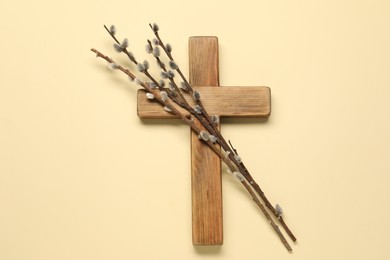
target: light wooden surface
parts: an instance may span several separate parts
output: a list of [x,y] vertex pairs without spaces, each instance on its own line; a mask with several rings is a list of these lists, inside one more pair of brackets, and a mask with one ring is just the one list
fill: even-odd
[[[213,153],[209,147],[203,144],[198,138],[197,134],[191,131],[191,157],[192,203],[192,240],[194,245],[219,245],[223,243],[223,226],[222,203],[221,159]],[[218,89],[219,83],[218,60],[218,39],[215,37],[191,37],[189,40],[189,80],[191,85],[196,86],[214,86],[208,89]],[[201,127],[201,124],[195,119],[196,124]],[[198,90],[204,94],[202,87]]]
[[[7,260],[239,260],[340,260],[389,260],[390,199],[390,1],[323,0],[309,1],[226,1],[197,0],[139,1],[105,1],[65,1],[40,0],[36,1],[17,1],[1,1],[0,16],[2,61],[0,69],[0,260]],[[222,119],[223,133],[231,139],[256,179],[261,182],[269,198],[283,207],[286,220],[299,238],[292,254],[287,253],[249,197],[232,177],[223,173],[224,246],[220,247],[193,247],[191,242],[190,173],[184,174],[190,165],[188,136],[170,120],[142,123],[136,114],[135,87],[119,71],[109,72],[104,61],[95,58],[89,49],[94,47],[128,66],[127,58],[112,49],[113,42],[104,30],[103,23],[116,25],[119,40],[129,37],[129,48],[140,61],[149,56],[144,51],[145,39],[153,37],[148,22],[158,22],[163,41],[171,43],[178,63],[188,65],[187,35],[217,35],[219,39],[220,75],[221,90],[230,85],[270,86],[273,94],[271,120],[255,125],[256,120]],[[186,8],[172,14],[184,4]],[[157,69],[151,56],[151,67]]]
[[[211,115],[219,115],[225,117],[269,117],[271,110],[271,95],[270,88],[266,87],[228,87],[218,88],[207,86],[202,87],[193,87],[201,93],[203,105]],[[137,113],[140,118],[148,119],[169,118],[175,118],[175,116],[163,110],[160,104],[146,98],[144,89],[139,89],[137,97]],[[187,111],[177,106],[178,109],[186,115],[190,115]],[[187,99],[192,106],[194,102],[190,96]]]

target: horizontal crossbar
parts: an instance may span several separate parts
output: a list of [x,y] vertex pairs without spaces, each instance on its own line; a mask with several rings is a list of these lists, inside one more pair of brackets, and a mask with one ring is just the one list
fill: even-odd
[[[201,87],[197,88],[201,96],[203,104],[210,115],[219,115],[223,117],[255,117],[266,118],[270,116],[271,110],[271,95],[269,87]],[[145,90],[139,89],[137,95],[137,112],[139,117],[145,119],[153,119],[176,118],[174,115],[163,110],[161,106],[158,102],[147,99],[145,95]],[[191,97],[187,97],[187,99],[191,105],[195,105]],[[178,107],[178,109],[186,115],[189,113],[183,109]]]

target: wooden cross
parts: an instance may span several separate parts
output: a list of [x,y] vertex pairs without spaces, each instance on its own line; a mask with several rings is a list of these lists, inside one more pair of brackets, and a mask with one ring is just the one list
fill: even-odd
[[[223,88],[219,87],[218,37],[189,37],[189,80],[191,85],[201,93],[203,104],[210,115],[218,115],[224,117],[269,117],[271,109],[270,96],[270,89],[266,87],[229,87]],[[191,131],[192,209],[192,240],[194,245],[221,245],[223,241],[221,167],[221,159],[213,153],[209,147],[201,142],[196,134]],[[165,112],[158,103],[146,99],[144,90],[139,90],[137,100],[139,118],[147,119],[176,118],[172,114]],[[195,120],[198,126],[202,127],[199,122]],[[182,109],[179,109],[184,113],[189,114]]]

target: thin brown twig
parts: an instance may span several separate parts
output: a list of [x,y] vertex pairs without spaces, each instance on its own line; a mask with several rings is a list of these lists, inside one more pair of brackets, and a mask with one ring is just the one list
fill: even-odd
[[[193,121],[189,119],[172,105],[168,99],[164,101],[160,94],[154,89],[144,82],[140,81],[138,83],[149,93],[153,94],[156,99],[160,104],[164,106],[168,106],[171,112],[172,113],[182,119],[185,123],[189,125],[193,131],[197,134],[201,134],[201,130],[195,125]],[[268,220],[270,224],[273,228],[287,249],[291,253],[292,249],[284,237],[279,228],[272,219],[262,204],[259,200],[256,195],[252,190],[251,186],[249,186],[245,179],[239,180],[247,190],[256,204],[261,210]],[[98,57],[103,59],[110,63],[115,64],[115,68],[123,72],[133,80],[137,77],[128,69],[118,64],[111,58],[103,54],[95,49],[91,49]],[[222,159],[231,171],[235,171],[236,169],[235,163],[233,162],[221,152],[215,144],[210,141],[206,141],[201,139],[207,145]]]
[[[212,122],[211,117],[207,114],[207,110],[205,109],[201,100],[197,100],[197,104],[201,107],[204,116],[211,127],[206,127],[207,130],[218,138],[218,142],[225,151],[229,153],[229,157],[239,169],[240,171],[254,189],[263,200],[267,208],[271,211],[275,218],[279,221],[283,228],[289,236],[294,242],[297,240],[285,222],[281,215],[279,216],[274,207],[269,201],[260,187],[255,181],[247,169],[242,162],[237,161],[234,154],[238,155],[237,150],[233,147],[229,141],[230,146],[223,137],[219,130],[215,126]],[[171,53],[172,52],[168,52],[166,47],[159,34],[157,30],[153,30],[153,25],[149,24],[159,43],[169,59],[174,62],[174,59]],[[178,66],[176,70],[182,79],[189,88],[190,92],[194,91],[192,87],[188,82],[184,75]]]
[[[198,98],[196,101],[201,108],[204,118],[199,116],[186,102],[179,104],[181,106],[185,108],[199,120],[201,121],[202,125],[204,125],[209,132],[217,137],[217,143],[222,147],[224,151],[228,153],[229,158],[239,169],[250,184],[255,190],[265,203],[267,207],[273,214],[281,224],[287,233],[293,241],[297,241],[295,237],[284,221],[282,217],[278,215],[275,209],[263,192],[260,187],[254,180],[242,162],[237,160],[235,153],[237,156],[237,151],[232,146],[227,144],[227,143],[216,126],[212,121],[206,110],[203,105],[202,101]],[[174,59],[171,53],[166,46],[159,35],[158,30],[154,30],[153,25],[149,24],[157,39],[158,40],[158,44],[163,50],[169,59],[174,62]],[[177,67],[176,70],[182,79],[189,89],[190,93],[193,93],[194,91],[192,87],[189,83],[184,75],[181,71],[179,67]],[[165,67],[163,62],[156,56],[158,63],[163,70],[167,71]],[[105,27],[106,29],[118,44],[119,42],[106,26]],[[182,100],[186,100],[181,94],[180,99]],[[148,42],[151,47],[150,40]],[[174,83],[171,78],[172,85]],[[178,89],[176,83],[176,90]]]

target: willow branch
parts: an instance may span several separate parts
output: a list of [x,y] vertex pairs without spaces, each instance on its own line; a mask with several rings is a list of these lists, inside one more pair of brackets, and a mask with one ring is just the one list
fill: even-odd
[[[268,209],[276,220],[281,224],[283,228],[293,241],[297,240],[282,218],[281,209],[277,204],[275,208],[270,202],[260,187],[255,181],[243,163],[236,150],[229,141],[229,145],[225,140],[213,119],[208,113],[203,104],[201,98],[200,93],[192,88],[188,81],[177,65],[171,53],[172,49],[170,45],[164,44],[158,32],[158,28],[156,24],[150,25],[157,39],[153,41],[156,46],[154,49],[149,39],[147,47],[156,59],[157,63],[162,70],[162,76],[170,81],[171,90],[167,92],[162,83],[163,81],[158,82],[148,71],[149,66],[147,62],[141,63],[137,61],[132,53],[127,50],[128,43],[126,38],[121,44],[115,35],[115,27],[110,28],[104,27],[115,42],[114,47],[116,51],[125,53],[132,62],[137,65],[138,71],[144,74],[154,84],[149,84],[140,80],[128,69],[118,64],[111,58],[94,49],[90,50],[96,53],[98,57],[103,59],[110,63],[111,68],[117,69],[124,73],[147,91],[147,95],[155,99],[163,106],[165,110],[177,116],[181,119],[198,135],[200,140],[211,148],[213,152],[221,158],[233,174],[242,184],[266,218],[288,251],[293,251],[284,237],[278,226],[267,210]],[[161,47],[168,58],[171,69],[177,72],[183,81],[184,89],[189,92],[197,104],[195,107],[191,107],[180,89],[174,79],[174,73],[167,69],[165,65],[160,58],[160,52],[158,47]],[[202,123],[207,131],[207,133],[195,125],[194,121],[179,111],[172,103],[172,102],[182,107]],[[261,202],[258,197],[264,202],[265,206]],[[220,146],[224,152],[219,149]]]
[[[202,122],[205,126],[207,130],[218,138],[218,143],[222,148],[228,155],[230,159],[236,166],[240,171],[256,192],[261,198],[264,202],[266,206],[280,223],[285,231],[294,242],[296,241],[296,238],[291,231],[284,221],[281,215],[276,211],[274,207],[270,202],[260,187],[255,181],[247,169],[242,162],[235,149],[230,145],[226,141],[219,130],[213,122],[210,116],[204,106],[200,98],[196,100],[197,104],[201,107],[202,113],[207,122],[206,125]],[[150,26],[154,33],[157,39],[159,44],[164,51],[168,58],[173,62],[175,62],[173,57],[171,53],[167,47],[162,40],[157,30],[150,23]],[[194,93],[194,91],[191,85],[181,71],[179,67],[177,67],[176,70],[191,92]]]
[[[169,100],[164,100],[160,93],[154,89],[144,82],[138,80],[138,84],[144,88],[148,93],[151,93],[158,102],[165,107],[168,107],[171,113],[177,116],[185,122],[196,134],[201,135],[201,130],[195,125],[193,121],[189,119],[172,105]],[[247,190],[252,197],[254,201],[261,210],[268,220],[270,224],[273,228],[285,246],[289,251],[293,251],[290,246],[280,231],[278,226],[274,222],[264,207],[258,199],[256,195],[252,190],[252,189],[240,175],[238,175],[238,178],[243,185]],[[119,70],[128,76],[133,80],[136,80],[136,76],[128,69],[118,64],[111,58],[103,54],[95,49],[91,49],[98,57],[103,59],[111,64],[115,64],[115,69]],[[218,146],[209,140],[200,139],[205,143],[221,158],[231,171],[235,171],[236,169],[235,164],[218,149]]]

